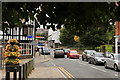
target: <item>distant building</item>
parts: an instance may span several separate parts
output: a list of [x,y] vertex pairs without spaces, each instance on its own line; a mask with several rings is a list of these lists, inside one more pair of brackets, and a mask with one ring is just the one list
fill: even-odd
[[49,29],[48,34],[48,42],[49,46],[54,48],[59,46],[61,42],[60,41],[60,30],[54,31],[51,29]]
[[[48,29],[41,28],[37,28],[36,34],[36,38],[38,42],[39,47],[41,45],[46,45],[48,42]],[[43,34],[43,35],[42,36],[42,34]],[[40,45],[39,46],[39,44],[40,44]]]

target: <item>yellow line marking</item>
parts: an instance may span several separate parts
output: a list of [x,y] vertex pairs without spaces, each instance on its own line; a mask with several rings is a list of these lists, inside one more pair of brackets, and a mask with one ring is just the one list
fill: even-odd
[[68,75],[62,68],[58,67],[58,69],[64,73],[68,78],[70,78],[72,77]]
[[67,72],[65,73],[67,73],[73,78],[76,78],[72,76],[74,75],[71,74],[62,67],[61,68]]
[[68,78],[72,80],[76,80],[75,77],[62,67],[54,66],[50,68],[57,68]]
[[72,80],[75,80],[75,76],[74,78],[72,74],[71,74],[62,67],[58,67],[66,76]]

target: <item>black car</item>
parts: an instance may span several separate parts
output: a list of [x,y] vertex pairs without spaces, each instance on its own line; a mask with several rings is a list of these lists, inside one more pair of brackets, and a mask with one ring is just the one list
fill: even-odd
[[55,49],[54,52],[54,58],[63,57],[64,58],[65,57],[64,52],[64,50],[62,49]]
[[71,50],[69,49],[62,49],[64,50],[64,54],[67,55],[67,53]]

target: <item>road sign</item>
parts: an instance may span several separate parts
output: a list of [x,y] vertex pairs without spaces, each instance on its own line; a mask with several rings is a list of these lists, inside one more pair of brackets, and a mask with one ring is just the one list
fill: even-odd
[[33,38],[33,36],[29,35],[30,36],[26,36],[29,38]]
[[35,41],[32,41],[30,45],[37,46],[39,44]]
[[42,36],[36,36],[36,38],[45,38]]

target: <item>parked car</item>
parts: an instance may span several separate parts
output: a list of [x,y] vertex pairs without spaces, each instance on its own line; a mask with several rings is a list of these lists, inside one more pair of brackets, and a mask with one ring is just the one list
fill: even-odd
[[120,54],[111,54],[109,57],[105,58],[105,63],[104,64],[105,68],[108,68],[109,67],[114,69],[115,71],[120,70]]
[[43,47],[43,51],[45,55],[50,55],[50,49],[47,47]]
[[97,64],[104,64],[105,59],[103,53],[101,52],[95,52],[97,53],[92,53],[88,60],[89,63],[92,63],[96,65]]
[[65,58],[63,57],[65,57],[64,52],[64,50],[62,49],[55,49],[54,52],[54,58],[61,57]]
[[62,49],[64,50],[64,54],[67,55],[67,53],[71,50],[69,49]]
[[67,58],[75,58],[79,59],[80,56],[79,55],[77,51],[75,50],[70,50],[67,54]]
[[88,61],[88,60],[91,55],[90,54],[97,52],[94,50],[84,50],[82,54],[82,61],[84,61],[84,60]]

